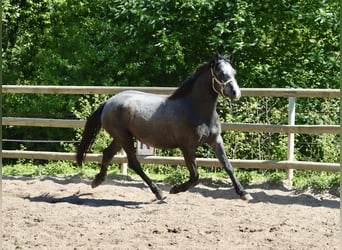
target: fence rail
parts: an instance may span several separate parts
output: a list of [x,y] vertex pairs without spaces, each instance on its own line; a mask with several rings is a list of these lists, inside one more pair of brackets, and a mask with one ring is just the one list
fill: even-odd
[[[2,93],[41,94],[114,94],[126,90],[138,90],[158,94],[169,94],[175,90],[175,88],[144,87],[108,87],[86,86],[32,86],[10,85],[2,85]],[[290,135],[297,133],[303,134],[310,133],[321,133],[340,134],[340,125],[292,125],[256,124],[234,123],[222,123],[222,130],[227,131],[256,132],[281,133],[286,133]],[[283,161],[263,160],[231,160],[234,167],[241,168],[282,169],[290,170],[295,169],[328,171],[339,172],[341,167],[336,163],[302,162],[290,160]],[[278,88],[266,89],[241,88],[242,96],[285,97],[292,101],[294,106],[294,98],[304,97],[317,98],[340,98],[340,90],[336,89],[282,89]],[[35,118],[7,117],[2,117],[2,126],[28,126],[49,127],[72,128],[83,128],[86,121],[82,120],[53,119]],[[38,159],[47,160],[75,160],[75,153],[31,151],[2,150],[1,157],[6,158]],[[145,164],[169,164],[173,165],[180,164],[185,164],[182,157],[139,156],[139,160]],[[215,159],[198,158],[196,163],[200,166],[220,167],[219,162]],[[103,157],[99,154],[87,154],[86,161],[100,162]],[[113,162],[120,163],[127,163],[126,156],[114,156]],[[289,144],[288,151],[293,150],[294,144]]]
[[[222,123],[221,126],[223,131],[257,132],[280,133],[296,133],[301,134],[326,133],[337,134],[341,131],[339,125],[284,125],[262,124],[231,123]],[[71,128],[83,128],[85,124],[84,120],[55,119],[35,118],[8,117],[7,117],[2,117],[2,125],[13,126],[27,126],[48,127]]]
[[[24,85],[2,85],[2,93],[11,93],[34,94],[116,94],[122,91],[127,90],[137,90],[151,93],[160,94],[169,94],[173,92],[176,88],[172,87],[121,87],[85,86],[58,86],[46,85],[42,86]],[[241,95],[246,97],[249,96],[283,97],[309,97],[316,98],[320,97],[325,98],[340,98],[340,89],[295,89],[273,88],[241,88]]]
[[[322,163],[314,162],[292,161],[257,160],[229,160],[235,168],[240,168],[279,169],[283,169],[287,170],[291,169],[312,170],[323,171],[338,172],[340,171],[340,167],[338,163]],[[38,151],[3,150],[1,155],[3,158],[24,159],[49,160],[66,160],[75,161],[75,153],[56,152]],[[154,164],[185,165],[184,157],[171,157],[149,156],[137,156],[138,160],[143,164]],[[221,167],[220,163],[217,159],[203,158],[197,158],[196,161],[198,166],[217,167]],[[86,161],[97,162],[101,162],[102,158],[102,154],[87,154],[85,160]],[[127,157],[122,155],[115,155],[112,160],[113,163],[127,163]]]

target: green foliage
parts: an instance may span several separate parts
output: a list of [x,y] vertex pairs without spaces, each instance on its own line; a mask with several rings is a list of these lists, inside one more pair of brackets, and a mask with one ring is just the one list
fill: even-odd
[[[70,161],[53,161],[43,164],[30,160],[18,160],[15,164],[3,166],[2,171],[3,176],[28,176],[33,177],[71,175],[79,174],[85,178],[93,178],[98,172],[98,164],[92,163],[85,163],[85,166],[81,169],[77,167]],[[333,188],[339,187],[339,173],[332,173],[313,171],[301,171],[297,170],[293,180],[293,186],[299,190],[305,190],[309,189],[318,192],[323,192],[328,191]],[[250,170],[236,169],[236,175],[244,186],[261,183],[266,183],[273,186],[279,186],[285,178],[285,171],[281,170],[271,171],[273,170]],[[185,167],[177,166],[151,165],[144,165],[143,167],[146,174],[155,180],[167,182],[171,184],[182,183],[188,180],[189,174]],[[227,187],[226,179],[230,177],[221,169],[216,168],[212,169],[206,168],[199,168],[200,178],[215,178],[215,183]],[[116,165],[108,168],[108,174],[119,174],[119,169]],[[137,177],[133,171],[129,169],[129,174]]]
[[338,79],[333,77],[332,82],[326,82],[327,78],[330,78],[332,68],[338,74],[337,69],[339,53],[337,49],[338,41],[333,30],[337,31],[338,27],[338,21],[337,23],[339,3],[335,1],[284,1],[264,1],[261,3],[242,1],[237,1],[237,11],[234,19],[235,29],[234,36],[240,46],[241,53],[248,59],[243,61],[244,66],[242,71],[248,71],[248,74],[243,74],[252,85],[248,84],[249,87],[278,87],[280,83],[282,87],[304,87],[313,88],[318,87],[329,88],[338,86]]
[[178,166],[174,168],[173,168],[169,175],[167,177],[166,175],[165,181],[172,184],[176,184],[183,183],[189,180],[189,173],[187,169],[183,167]]
[[275,185],[279,185],[282,181],[284,181],[286,177],[286,172],[283,170],[259,170],[258,172],[263,178],[267,178],[266,179],[269,184]]
[[239,1],[232,3],[217,0],[209,1],[187,0],[182,2],[161,0],[151,1],[140,0],[130,1],[109,0],[79,1],[71,0],[53,1],[49,0],[16,2],[9,0],[5,0],[3,9],[4,33],[3,49],[4,67],[3,74],[5,83],[33,84],[84,85],[140,85],[167,86],[176,84],[184,79],[202,62],[208,60],[215,51],[236,52],[236,64],[239,74],[239,78],[245,87],[321,87],[338,88],[339,63],[338,14],[339,2],[334,0],[318,1],[298,1],[284,0],[275,2],[270,0],[261,2]]
[[[13,164],[5,164],[2,169],[2,174],[5,176],[25,176],[38,177],[47,176],[68,175],[72,175],[79,174],[85,178],[93,178],[98,172],[98,164],[90,163],[85,163],[82,169],[78,167],[72,162],[68,161],[51,161],[43,163],[37,161],[29,160],[18,160]],[[119,172],[117,165],[113,167],[109,167],[108,174],[115,173],[115,174]]]
[[[33,95],[27,94],[3,94],[3,103],[2,110],[3,116],[16,117],[32,117],[39,118],[62,119],[71,119],[75,117],[70,110],[75,106],[74,101],[77,97],[76,96],[67,98],[61,101],[65,96],[61,95],[47,95],[37,94]],[[8,126],[3,127],[3,138],[10,139],[42,140],[44,141],[48,140],[67,141],[73,140],[75,134],[73,129],[64,128],[32,127]],[[3,147],[6,149],[18,149],[18,147],[29,150],[56,151],[64,151],[64,146],[60,143],[48,143],[22,142],[19,147],[18,144],[9,142],[3,142]]]
[[340,186],[340,178],[339,173],[320,172],[316,171],[296,171],[296,175],[294,177],[293,181],[293,185],[299,189],[311,189],[320,192],[331,189],[331,188]]
[[78,170],[74,167],[72,163],[65,161],[56,161],[47,163],[42,165],[38,164],[31,160],[18,160],[15,164],[11,165],[7,165],[3,166],[2,173],[3,175],[22,176],[52,176],[61,174],[72,173],[77,173]]
[[[295,155],[297,160],[307,161],[328,162],[339,163],[339,153],[340,155],[339,145],[340,135],[326,134],[309,135],[303,134],[298,134],[295,139],[296,147]],[[326,99],[316,98],[314,99],[299,99],[300,105],[297,105],[296,124],[311,125],[336,125],[340,123],[339,106],[339,99]]]
[[240,181],[242,185],[246,186],[252,183],[253,179],[253,173],[250,171],[236,171],[236,175],[239,180]]
[[[223,135],[225,145],[229,158],[238,159],[261,159],[259,160],[270,159],[279,160],[286,159],[287,145],[287,135],[283,134],[265,133],[258,133],[232,132],[226,131]],[[228,104],[223,101],[220,101],[218,109],[222,121],[227,122],[255,123],[264,124],[287,124],[287,116],[284,116],[284,112],[287,113],[287,108],[286,99],[282,98],[265,98],[249,97],[247,98],[242,98],[238,103],[230,103]]]

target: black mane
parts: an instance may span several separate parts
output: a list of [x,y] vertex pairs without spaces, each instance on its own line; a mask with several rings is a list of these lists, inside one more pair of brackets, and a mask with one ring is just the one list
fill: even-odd
[[193,88],[195,82],[198,76],[206,69],[210,66],[212,62],[208,62],[206,63],[205,63],[198,68],[193,75],[188,78],[168,97],[168,99],[173,100],[181,98],[186,96],[190,93]]

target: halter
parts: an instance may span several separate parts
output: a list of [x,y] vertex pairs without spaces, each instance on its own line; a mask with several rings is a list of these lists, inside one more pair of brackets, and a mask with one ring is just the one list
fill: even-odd
[[[230,79],[225,82],[222,82],[218,79],[217,78],[214,73],[212,68],[211,67],[212,83],[212,87],[214,91],[218,94],[224,96],[222,97],[226,97],[226,95],[224,93],[224,89],[226,85],[233,81],[233,79]],[[217,83],[220,87],[220,88],[218,91],[215,87],[215,83]]]

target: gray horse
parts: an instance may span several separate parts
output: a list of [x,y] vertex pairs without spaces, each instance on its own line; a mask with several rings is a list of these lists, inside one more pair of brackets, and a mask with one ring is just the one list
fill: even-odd
[[113,156],[123,148],[127,155],[128,164],[147,184],[159,200],[164,198],[161,190],[143,171],[135,153],[134,138],[149,146],[165,149],[180,148],[191,176],[187,182],[174,185],[169,192],[173,194],[183,192],[199,183],[199,176],[196,164],[195,154],[197,147],[206,143],[213,148],[217,157],[232,180],[236,193],[244,200],[252,200],[251,195],[246,192],[234,174],[233,169],[225,153],[223,140],[220,134],[221,130],[220,121],[216,110],[218,95],[229,98],[233,101],[240,99],[241,93],[235,77],[236,72],[231,65],[232,56],[217,54],[212,60],[199,67],[192,76],[185,81],[174,93],[169,96],[152,94],[136,91],[124,91],[110,98],[97,109],[87,120],[81,141],[77,151],[77,164],[81,166],[87,152],[102,126],[114,139],[111,143],[103,152],[101,170],[92,183],[93,189],[101,184],[105,179],[107,172],[107,168]]

